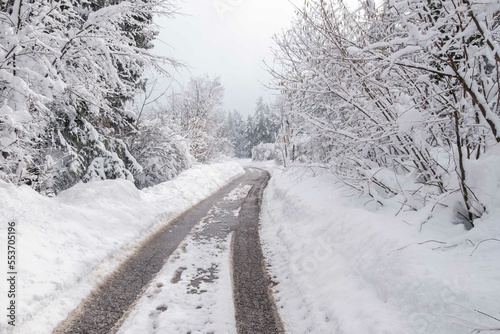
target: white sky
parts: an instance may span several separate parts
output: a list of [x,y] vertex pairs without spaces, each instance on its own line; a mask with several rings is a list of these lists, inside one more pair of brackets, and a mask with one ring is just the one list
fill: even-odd
[[[190,77],[207,74],[211,77],[220,76],[225,89],[225,109],[230,110],[236,109],[244,115],[253,114],[256,100],[259,96],[263,96],[266,102],[271,102],[274,92],[266,90],[262,83],[269,84],[270,77],[264,67],[263,59],[272,60],[270,49],[273,35],[288,27],[294,15],[294,6],[287,0],[187,0],[180,4],[182,13],[188,14],[171,19],[158,19],[157,22],[163,29],[155,42],[155,53],[173,57],[190,66],[189,70],[183,70],[175,76],[182,83],[187,83]],[[301,4],[302,0],[292,0],[295,4]]]

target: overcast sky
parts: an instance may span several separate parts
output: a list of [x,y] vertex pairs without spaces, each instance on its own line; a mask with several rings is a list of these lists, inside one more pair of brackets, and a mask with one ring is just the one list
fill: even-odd
[[[190,77],[207,74],[211,77],[220,76],[225,89],[225,110],[237,110],[244,115],[253,114],[255,102],[259,96],[263,96],[266,102],[270,102],[274,93],[265,89],[262,83],[269,83],[270,77],[264,68],[263,59],[271,60],[270,51],[272,36],[289,26],[294,14],[294,6],[287,0],[187,0],[180,4],[182,13],[187,14],[173,19],[158,19],[157,23],[163,28],[155,44],[155,53],[174,57],[190,66],[189,71],[183,70],[175,76],[181,82],[187,83]],[[302,3],[298,0],[293,0],[294,3]]]

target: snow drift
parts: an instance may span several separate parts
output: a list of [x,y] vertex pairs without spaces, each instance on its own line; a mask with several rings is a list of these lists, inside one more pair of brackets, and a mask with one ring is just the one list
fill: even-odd
[[452,208],[436,208],[428,220],[430,208],[395,215],[400,206],[386,206],[373,212],[367,210],[362,199],[346,197],[332,174],[327,173],[314,177],[310,170],[299,168],[285,172],[275,171],[264,197],[262,213],[262,239],[273,279],[278,283],[273,290],[288,333],[378,333],[409,333],[463,334],[490,328],[500,328],[500,322],[490,317],[500,318],[500,298],[500,243],[490,238],[500,239],[499,202],[490,206],[489,212],[476,222],[476,228],[468,231],[460,224],[453,224],[454,218]]
[[[49,333],[90,291],[144,240],[155,231],[178,215],[244,172],[242,167],[235,163],[221,163],[212,165],[201,165],[185,171],[173,180],[139,191],[130,180],[110,180],[78,184],[53,198],[41,196],[27,186],[17,187],[0,181],[0,217],[3,228],[8,221],[15,221],[18,229],[17,234],[18,279],[17,322],[13,333]],[[2,283],[0,294],[4,302],[6,297],[6,286]],[[0,232],[0,240],[6,240],[6,229],[2,228]],[[3,320],[0,324],[1,334],[8,328]],[[1,257],[6,258],[6,249],[2,246]]]

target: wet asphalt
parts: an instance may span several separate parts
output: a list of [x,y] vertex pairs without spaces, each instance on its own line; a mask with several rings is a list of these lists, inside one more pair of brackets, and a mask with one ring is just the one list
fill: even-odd
[[261,246],[259,234],[259,227],[260,207],[262,199],[262,195],[270,177],[268,173],[260,170],[260,175],[247,181],[252,187],[241,206],[238,219],[238,224],[235,226],[232,247],[233,283],[233,293],[237,330],[239,334],[276,333],[285,333],[276,308],[271,289],[271,281],[267,273]]
[[[232,255],[233,291],[237,330],[238,334],[262,334],[285,333],[278,314],[271,291],[271,282],[266,271],[258,232],[259,226],[260,205],[263,192],[269,179],[269,174],[262,170],[249,168],[244,175],[236,179],[220,190],[187,211],[148,239],[143,245],[97,288],[62,322],[54,330],[53,334],[94,334],[115,333],[120,327],[133,303],[142,295],[153,278],[167,262],[168,258],[179,246],[183,240],[196,224],[204,219],[216,204],[225,212],[239,211],[239,215],[233,218],[229,215],[215,224],[208,224],[203,231],[197,234],[197,238],[224,238],[233,231],[231,250]],[[239,185],[248,185],[252,186],[246,199],[225,203],[221,200]]]

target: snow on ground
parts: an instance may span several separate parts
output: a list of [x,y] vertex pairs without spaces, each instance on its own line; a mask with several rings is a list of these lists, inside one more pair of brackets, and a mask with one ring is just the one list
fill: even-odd
[[235,333],[234,309],[232,300],[231,279],[229,260],[230,235],[223,240],[213,240],[206,242],[198,242],[191,236],[185,240],[181,246],[170,258],[168,262],[153,280],[117,334],[154,333]]
[[[417,212],[402,212],[396,216],[399,207],[388,205],[381,209],[363,199],[346,196],[331,174],[311,169],[295,168],[285,172],[275,168],[272,162],[238,161],[245,165],[272,169],[273,176],[265,193],[262,209],[262,240],[273,280],[279,283],[273,288],[278,307],[288,333],[383,334],[465,334],[477,329],[500,328],[500,316],[500,242],[491,239],[500,239],[499,177],[493,160],[486,176],[475,181],[479,196],[488,196],[488,211],[470,232],[452,221],[451,207],[426,207]],[[108,274],[143,240],[165,223],[243,172],[242,167],[234,162],[207,166],[198,166],[181,174],[174,180],[140,191],[127,181],[107,181],[77,185],[54,198],[40,196],[27,187],[17,187],[0,182],[0,217],[2,221],[0,240],[6,240],[6,221],[16,221],[18,268],[17,325],[13,333],[48,333]],[[200,233],[214,220],[209,214],[190,234],[151,284],[122,327],[120,334],[161,332],[234,333],[235,328],[231,286],[229,246],[231,234],[223,238],[199,238]],[[226,201],[241,199],[250,189],[241,186],[226,197]],[[0,305],[6,305],[6,284],[0,286]],[[0,334],[7,329],[3,320],[0,324]],[[1,247],[0,256],[6,258],[5,247]],[[484,165],[468,168],[485,169]],[[210,215],[219,214],[215,208]],[[227,214],[238,215],[237,210]]]
[[273,288],[279,309],[288,333],[387,334],[435,333],[440,334],[464,334],[480,328],[500,328],[500,317],[500,242],[492,240],[480,242],[490,238],[500,239],[500,197],[496,197],[496,207],[491,204],[488,214],[476,222],[476,228],[468,231],[461,225],[454,225],[451,210],[438,205],[429,221],[423,224],[431,209],[427,207],[419,212],[405,212],[395,215],[399,207],[390,207],[369,211],[365,205],[366,200],[346,196],[331,174],[315,171],[315,176],[306,168],[297,168],[284,172],[276,169],[265,192],[262,211],[262,241],[273,279],[280,284]]
[[[230,244],[233,232],[215,236],[205,231],[210,224],[220,224],[219,220],[222,216],[231,215],[238,216],[238,212],[225,212],[217,205],[212,208],[204,219],[197,224],[170,258],[166,264],[149,285],[145,293],[136,304],[117,334],[154,333],[190,333],[194,334],[217,333],[236,333],[235,314],[233,300],[230,263]],[[224,198],[221,202],[239,201],[246,197],[252,186],[243,185],[236,188]],[[227,229],[223,224],[221,229]]]
[[[200,165],[182,173],[173,180],[139,191],[130,181],[114,180],[78,184],[53,198],[41,196],[26,186],[18,187],[0,181],[0,217],[1,221],[0,238],[2,246],[7,239],[6,222],[16,222],[17,232],[17,322],[13,333],[49,333],[91,290],[146,238],[175,217],[244,172],[239,164],[229,162],[210,165]],[[0,284],[0,305],[7,305],[7,284]],[[0,323],[0,334],[7,330],[5,318]],[[6,247],[1,247],[0,257],[6,260]]]

